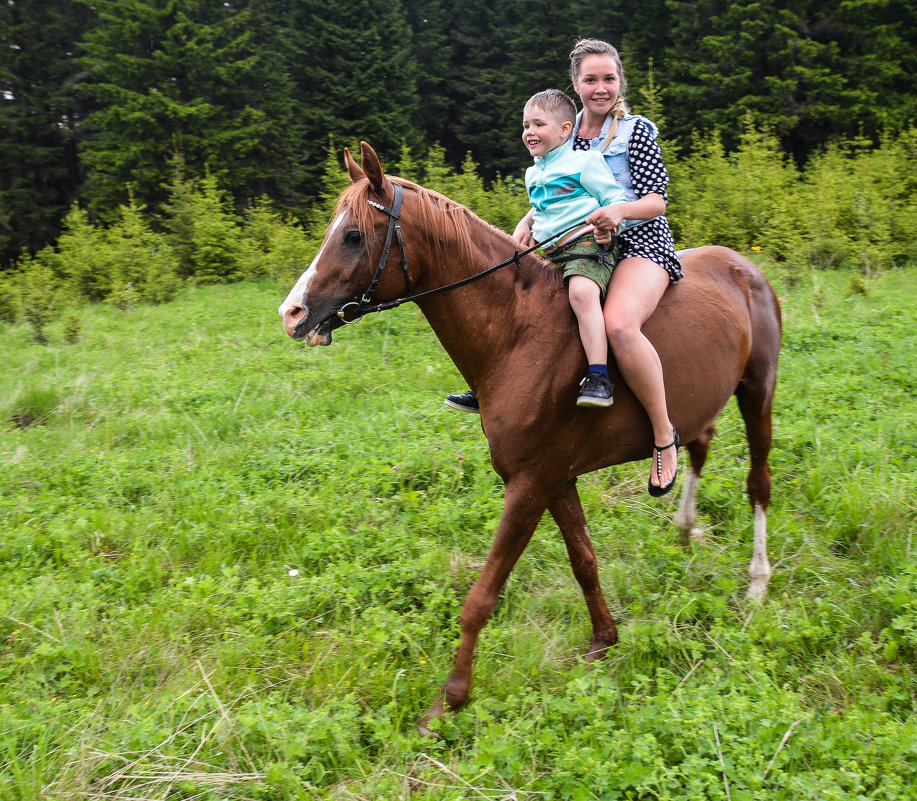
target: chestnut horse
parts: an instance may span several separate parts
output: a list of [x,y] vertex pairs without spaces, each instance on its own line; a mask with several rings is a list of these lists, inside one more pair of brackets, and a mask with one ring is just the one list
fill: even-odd
[[[578,383],[587,366],[560,272],[535,253],[516,256],[513,240],[457,203],[405,180],[385,175],[375,152],[362,142],[362,168],[344,151],[352,184],[343,192],[318,254],[279,308],[288,335],[326,346],[342,319],[393,306],[406,297],[416,302],[467,383],[476,392],[493,467],[505,484],[504,508],[486,563],[463,603],[461,637],[452,672],[420,726],[467,702],[471,685],[473,655],[479,633],[492,613],[504,584],[547,508],[559,527],[591,617],[592,633],[587,659],[599,658],[617,642],[617,631],[600,587],[595,554],[576,487],[577,476],[603,467],[651,457],[653,442],[649,419],[612,364],[608,367],[616,389],[614,406],[604,409],[577,407]],[[771,571],[766,552],[766,515],[770,494],[771,415],[781,337],[780,309],[773,289],[757,267],[741,255],[724,247],[709,246],[679,252],[685,278],[669,288],[644,330],[661,357],[670,416],[691,459],[676,520],[684,541],[695,531],[697,485],[717,418],[733,393],[745,422],[751,458],[747,489],[754,516],[754,539],[748,596],[757,599],[765,594]],[[503,261],[509,265],[478,280],[461,282]],[[462,285],[440,293],[430,291],[458,281]]]

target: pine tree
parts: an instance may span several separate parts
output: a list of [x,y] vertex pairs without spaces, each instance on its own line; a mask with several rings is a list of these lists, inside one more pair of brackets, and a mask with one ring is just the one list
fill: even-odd
[[190,0],[179,3],[162,0],[80,0],[93,3],[100,22],[85,39],[86,89],[100,106],[87,121],[88,136],[80,151],[88,173],[85,194],[93,210],[104,219],[113,219],[125,197],[125,183],[131,183],[139,203],[155,208],[165,198],[170,156],[176,149],[182,153],[189,169],[199,175],[208,170],[231,194],[238,205],[265,192],[296,206],[298,194],[300,144],[293,118],[292,85],[279,55],[271,53],[251,30],[260,24],[258,3],[239,10],[232,4]]
[[325,161],[325,148],[331,136],[338,142],[368,141],[386,163],[395,163],[403,141],[415,146],[423,139],[418,129],[417,65],[410,31],[399,0],[341,0],[333,4],[316,0],[292,0],[287,21],[291,46],[290,56],[296,83],[296,114],[307,143],[303,161],[310,190],[319,188]]
[[0,179],[0,265],[7,266],[23,252],[33,255],[53,240],[79,186],[80,170],[77,154],[78,124],[85,112],[85,99],[74,88],[78,67],[76,56],[77,43],[91,16],[89,11],[66,0],[19,0],[0,4]]

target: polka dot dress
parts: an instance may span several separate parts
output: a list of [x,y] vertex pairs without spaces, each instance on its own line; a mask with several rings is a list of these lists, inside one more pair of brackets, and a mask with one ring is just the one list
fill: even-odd
[[[675,250],[670,227],[664,215],[625,230],[620,236],[622,257],[644,257],[660,265],[668,273],[671,284],[684,277]],[[638,198],[655,192],[667,200],[668,174],[662,159],[660,149],[649,128],[643,121],[638,120],[628,142],[628,156],[633,186]],[[591,140],[576,136],[573,145],[574,150],[591,150]]]

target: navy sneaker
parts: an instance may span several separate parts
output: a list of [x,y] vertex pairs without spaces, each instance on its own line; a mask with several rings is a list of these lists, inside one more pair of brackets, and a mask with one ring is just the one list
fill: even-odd
[[473,413],[480,414],[480,409],[478,400],[473,390],[469,390],[461,394],[448,394],[444,401],[446,405],[458,410]]
[[582,381],[580,385],[580,391],[576,402],[578,406],[591,407],[607,407],[613,405],[613,385],[607,377],[596,373],[589,373]]

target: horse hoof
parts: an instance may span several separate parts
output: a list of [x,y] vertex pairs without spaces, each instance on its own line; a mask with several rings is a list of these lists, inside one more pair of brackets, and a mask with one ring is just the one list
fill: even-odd
[[616,633],[614,635],[604,639],[592,638],[589,648],[585,656],[585,661],[588,663],[596,662],[606,657],[610,649],[617,644],[617,636]]
[[424,737],[433,738],[437,736],[435,732],[429,728],[429,724],[433,721],[442,719],[445,709],[444,702],[441,697],[426,713],[418,724],[417,728],[420,735]]

